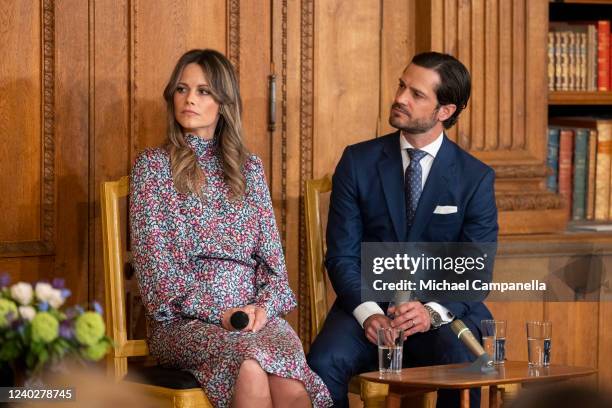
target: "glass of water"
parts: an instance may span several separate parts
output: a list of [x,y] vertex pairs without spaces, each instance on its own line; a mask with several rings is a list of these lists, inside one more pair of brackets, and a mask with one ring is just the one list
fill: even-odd
[[482,337],[483,347],[485,351],[493,360],[495,364],[504,364],[505,358],[506,327],[506,320],[482,320],[481,323]]
[[390,373],[400,373],[402,366],[403,344],[404,337],[403,334],[403,330],[395,328],[379,328],[377,333],[378,337],[378,348],[379,370],[381,374]]
[[549,321],[528,321],[526,325],[527,327],[528,353],[528,358],[529,366],[534,367],[546,367],[550,365],[551,349],[552,323]]

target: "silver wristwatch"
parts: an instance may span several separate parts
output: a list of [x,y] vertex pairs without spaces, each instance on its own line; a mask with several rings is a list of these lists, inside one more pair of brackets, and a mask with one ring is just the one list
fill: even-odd
[[430,330],[434,330],[439,328],[442,324],[443,322],[441,317],[440,314],[431,307],[428,305],[424,305],[425,308],[428,312],[430,317],[431,325]]

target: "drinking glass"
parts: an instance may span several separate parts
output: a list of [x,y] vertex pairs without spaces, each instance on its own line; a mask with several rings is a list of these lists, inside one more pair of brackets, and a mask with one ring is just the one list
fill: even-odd
[[395,328],[379,328],[377,333],[378,343],[379,370],[381,374],[390,373],[399,373],[402,368],[403,342],[404,339],[403,330]]
[[548,321],[529,321],[526,323],[527,329],[528,353],[528,358],[529,366],[536,367],[545,367],[550,365],[551,347],[552,323]]
[[483,347],[485,351],[493,360],[495,364],[504,364],[505,358],[506,327],[506,320],[482,320],[481,323],[482,337]]

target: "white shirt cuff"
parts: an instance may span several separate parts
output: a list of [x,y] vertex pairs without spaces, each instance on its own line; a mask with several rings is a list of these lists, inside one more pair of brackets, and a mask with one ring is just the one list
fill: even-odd
[[368,301],[363,303],[356,307],[353,311],[353,315],[362,327],[365,321],[372,315],[376,314],[380,314],[384,315],[384,312],[380,306],[375,302],[371,301]]
[[440,315],[442,320],[442,324],[450,323],[454,318],[454,315],[446,308],[438,303],[434,302],[428,302],[424,304],[429,306]]

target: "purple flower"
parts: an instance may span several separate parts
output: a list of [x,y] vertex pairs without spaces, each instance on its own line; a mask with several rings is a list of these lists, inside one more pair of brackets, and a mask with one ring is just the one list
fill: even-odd
[[75,318],[78,314],[75,308],[70,308],[66,310],[65,313],[67,319],[71,319]]
[[65,279],[61,278],[54,278],[52,281],[52,286],[57,289],[63,289],[65,286]]
[[100,304],[96,301],[93,302],[93,307],[96,312],[101,315],[103,314],[103,310]]
[[74,311],[79,315],[84,313],[84,310],[82,306],[78,305],[74,307]]
[[42,312],[48,311],[49,307],[49,304],[46,302],[40,302],[38,305],[39,312],[40,311],[44,311]]
[[72,339],[74,336],[74,329],[72,320],[65,320],[60,323],[59,331],[59,335],[64,338],[67,339]]
[[0,288],[7,287],[10,283],[11,279],[9,274],[7,272],[3,272],[5,273],[0,274]]
[[62,289],[61,290],[61,295],[64,300],[70,296],[71,296],[71,291],[68,289],[64,289],[66,288]]

